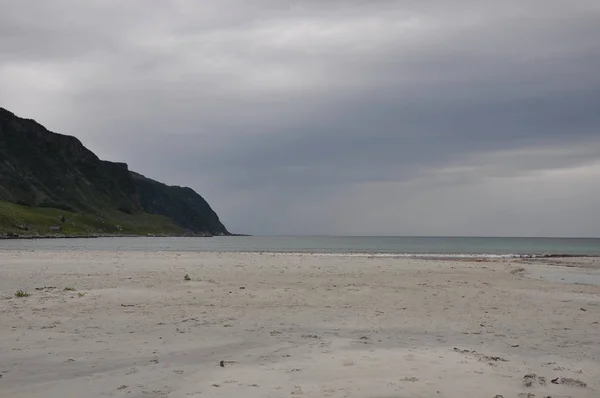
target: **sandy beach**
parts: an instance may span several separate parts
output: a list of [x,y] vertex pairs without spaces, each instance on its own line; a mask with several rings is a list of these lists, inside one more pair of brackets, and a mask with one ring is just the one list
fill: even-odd
[[[599,398],[600,392],[600,258],[579,259],[455,261],[335,256],[228,253],[70,251],[1,251],[0,256],[0,397],[333,397],[390,398],[440,397],[465,398],[570,397]],[[30,296],[15,297],[19,288]]]

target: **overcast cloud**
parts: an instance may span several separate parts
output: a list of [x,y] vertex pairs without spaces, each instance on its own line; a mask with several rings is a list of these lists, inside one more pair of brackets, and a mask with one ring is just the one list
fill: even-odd
[[0,3],[0,105],[23,117],[33,118],[54,131],[75,136],[103,159],[127,162],[133,170],[167,183],[190,186],[205,197],[231,231],[258,234],[600,236],[600,2],[596,0],[429,0],[309,1],[279,0],[157,1],[143,0],[5,0]]

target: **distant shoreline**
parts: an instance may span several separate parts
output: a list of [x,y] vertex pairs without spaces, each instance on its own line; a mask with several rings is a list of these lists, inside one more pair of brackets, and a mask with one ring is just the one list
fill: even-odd
[[120,235],[108,234],[106,235],[22,235],[14,236],[0,235],[0,240],[17,240],[58,239],[85,239],[108,238],[142,238],[155,237],[159,238],[174,237],[213,237],[216,235],[204,235],[200,234],[196,235]]
[[226,236],[250,236],[252,235],[238,234],[219,235],[203,234],[173,235],[167,234],[152,234],[146,235],[124,234],[100,234],[78,235],[53,234],[45,235],[31,235],[9,234],[0,234],[0,240],[25,240],[48,239],[84,239],[107,238],[149,238],[147,237],[166,238],[174,237],[181,238],[207,237]]

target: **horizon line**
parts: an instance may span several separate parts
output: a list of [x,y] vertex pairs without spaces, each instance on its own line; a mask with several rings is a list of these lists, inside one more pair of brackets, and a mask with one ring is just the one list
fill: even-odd
[[472,239],[485,238],[508,239],[600,239],[600,236],[515,236],[499,236],[481,235],[477,236],[473,235],[345,235],[323,234],[248,234],[244,236],[259,237],[287,237],[291,238],[296,237],[312,237],[316,238],[325,237],[365,238],[468,238]]

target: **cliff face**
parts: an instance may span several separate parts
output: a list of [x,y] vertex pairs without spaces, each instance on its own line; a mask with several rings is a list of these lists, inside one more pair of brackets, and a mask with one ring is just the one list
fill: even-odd
[[180,227],[197,233],[221,235],[228,233],[216,214],[202,197],[189,188],[172,187],[146,178],[129,170],[126,164],[102,161],[76,138],[51,132],[33,120],[20,118],[0,107],[0,200],[32,207],[46,207],[101,215],[107,213],[116,214],[120,212],[126,214],[148,213],[166,216]]
[[186,229],[198,232],[202,231],[206,231],[214,235],[225,235],[229,234],[217,215],[203,198],[190,188],[175,186],[168,186],[164,184],[150,179],[136,173],[132,172],[135,181],[139,192],[142,209],[146,212],[152,214],[157,214],[169,217],[178,225]]

